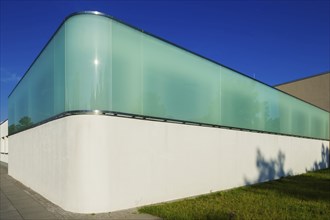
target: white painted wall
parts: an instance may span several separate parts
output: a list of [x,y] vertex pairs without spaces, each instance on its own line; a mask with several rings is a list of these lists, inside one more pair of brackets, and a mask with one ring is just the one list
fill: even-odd
[[[224,129],[177,124],[95,115],[78,115],[59,119],[11,136],[10,141],[9,174],[56,204],[69,211],[84,213],[107,212],[134,207],[227,189],[273,178],[277,178],[282,163],[285,173],[299,174],[313,168],[315,162],[322,164],[322,150],[329,149],[329,142],[317,140]],[[280,164],[278,156],[280,152],[285,156]],[[275,174],[268,176],[263,174]],[[257,164],[261,165],[258,169]]]
[[0,124],[0,161],[3,162],[8,163],[8,150],[9,152],[8,145],[8,119]]

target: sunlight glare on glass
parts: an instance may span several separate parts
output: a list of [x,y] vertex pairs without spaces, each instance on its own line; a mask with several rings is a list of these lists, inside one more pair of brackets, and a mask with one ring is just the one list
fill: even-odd
[[99,64],[99,60],[97,59],[95,59],[94,62],[95,65],[98,65]]

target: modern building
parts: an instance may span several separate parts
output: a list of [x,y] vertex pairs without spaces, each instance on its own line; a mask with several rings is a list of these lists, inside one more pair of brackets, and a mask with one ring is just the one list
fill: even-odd
[[329,112],[330,112],[330,72],[325,72],[327,73],[323,73],[309,77],[288,82],[274,86],[278,89],[283,91],[312,104]]
[[329,167],[329,160],[324,155],[329,154],[329,112],[289,95],[229,68],[101,13],[93,12],[71,14],[60,26],[9,96],[9,139],[10,143],[9,174],[56,204],[69,211],[85,213],[107,212],[177,199],[274,179],[290,174],[300,174],[308,170]]
[[3,162],[8,163],[8,120],[6,120],[0,123],[0,161]]

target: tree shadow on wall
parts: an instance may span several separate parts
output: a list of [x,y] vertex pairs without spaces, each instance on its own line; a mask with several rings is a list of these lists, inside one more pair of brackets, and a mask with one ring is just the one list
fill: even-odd
[[[301,200],[320,200],[329,201],[330,196],[329,187],[330,182],[328,178],[321,177],[317,174],[313,173],[313,175],[302,175],[292,176],[292,170],[285,171],[284,167],[285,161],[285,156],[283,152],[279,151],[277,157],[273,159],[266,160],[264,156],[258,148],[257,153],[257,158],[256,165],[259,172],[258,177],[254,180],[248,180],[245,176],[244,180],[247,185],[268,181],[268,182],[261,184],[256,184],[245,190],[253,191],[255,193],[259,193],[263,190],[274,191],[284,196],[287,196],[297,198]],[[329,148],[322,144],[322,148],[321,152],[322,160],[318,162],[314,162],[312,170],[317,170],[321,169],[329,168],[329,153]],[[330,169],[319,171],[320,172],[329,172]],[[281,177],[289,176],[285,178],[281,178]],[[271,180],[277,180],[275,181],[270,181]]]
[[285,154],[281,151],[279,151],[276,158],[272,158],[268,160],[264,158],[266,157],[261,153],[260,149],[257,149],[257,157],[256,164],[258,171],[258,177],[254,180],[248,180],[245,176],[244,178],[245,184],[249,185],[251,184],[268,181],[278,179],[285,176],[292,175],[292,171],[290,170],[286,172],[284,169],[285,158]]
[[317,162],[318,161],[315,161],[311,170],[315,171],[316,170],[324,169],[329,168],[329,147],[325,146],[323,142],[322,144],[321,157],[321,161]]

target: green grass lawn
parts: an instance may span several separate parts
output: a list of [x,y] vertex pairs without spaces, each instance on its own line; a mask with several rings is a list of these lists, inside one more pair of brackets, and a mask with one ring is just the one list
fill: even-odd
[[330,169],[322,170],[301,175],[283,178],[279,180],[238,188],[226,191],[214,193],[184,200],[142,207],[138,211],[169,219],[262,219],[330,219]]

